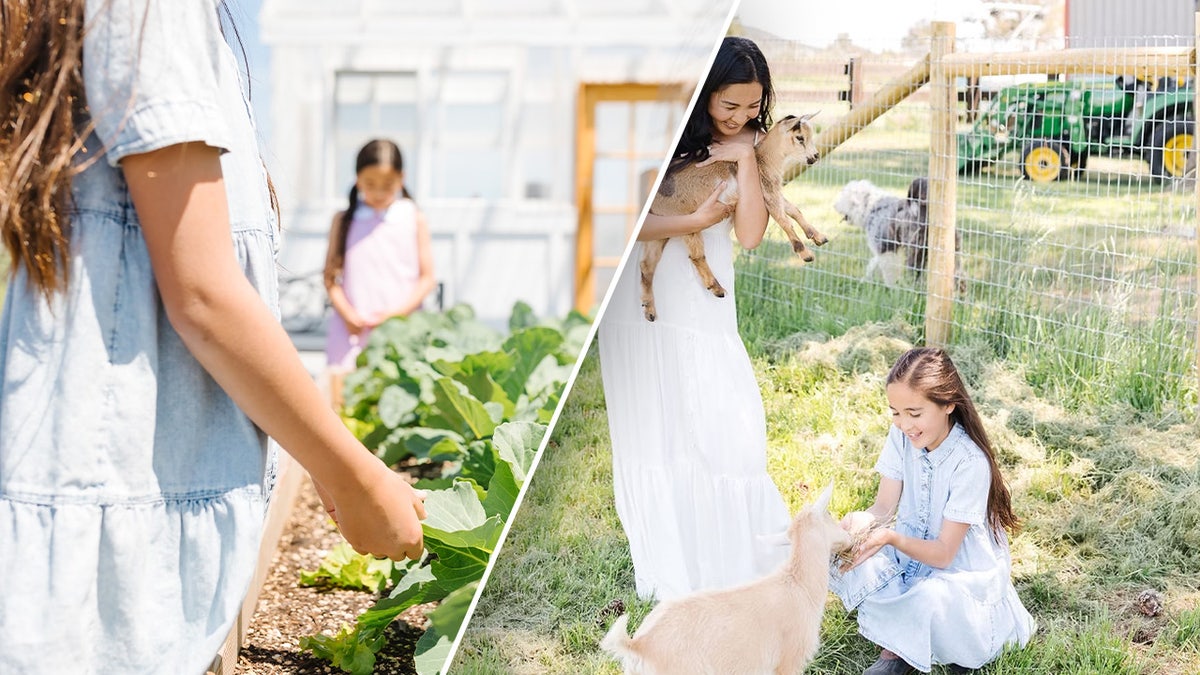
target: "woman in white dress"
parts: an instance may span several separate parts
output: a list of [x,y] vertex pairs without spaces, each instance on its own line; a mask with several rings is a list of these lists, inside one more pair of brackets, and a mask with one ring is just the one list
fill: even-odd
[[[720,187],[692,214],[674,217],[648,216],[638,237],[639,242],[671,237],[657,267],[654,284],[658,317],[652,324],[643,317],[639,295],[640,243],[636,245],[603,316],[599,331],[599,349],[612,446],[616,507],[630,545],[638,596],[666,600],[698,590],[726,587],[748,581],[775,568],[788,553],[769,536],[784,531],[790,519],[785,504],[766,470],[766,429],[760,392],[737,326],[731,231],[743,248],[754,248],[761,242],[768,222],[753,149],[759,135],[767,129],[773,95],[767,63],[755,43],[743,38],[725,37],[667,171],[694,162],[735,161],[740,197],[734,210],[719,201]],[[708,262],[727,292],[724,298],[714,297],[699,280],[679,235],[702,231]]]

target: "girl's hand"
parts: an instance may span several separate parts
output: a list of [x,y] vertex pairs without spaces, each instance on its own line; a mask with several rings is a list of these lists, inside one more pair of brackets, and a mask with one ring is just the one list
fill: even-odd
[[696,164],[699,168],[718,161],[741,162],[755,159],[754,146],[745,143],[733,142],[713,142],[709,147],[710,154],[708,158]]
[[876,520],[874,515],[866,511],[856,511],[848,513],[841,519],[840,524],[841,528],[854,536],[872,526]]
[[390,312],[379,312],[371,315],[364,323],[368,328],[373,329],[377,327],[384,322],[391,318],[394,314]]
[[346,315],[342,315],[349,334],[353,336],[358,336],[367,329],[373,327],[369,322],[356,312],[351,309]]
[[399,475],[379,461],[373,474],[359,490],[352,490],[349,494],[333,497],[335,520],[348,543],[358,552],[398,560],[406,558],[418,559],[423,552],[423,534],[420,521],[426,517],[424,506],[425,491],[416,490]]
[[729,205],[719,201],[719,197],[728,185],[727,181],[721,181],[713,192],[697,209],[693,214],[699,227],[696,231],[703,230],[728,218],[734,209]]
[[892,539],[895,534],[894,530],[887,528],[879,528],[872,532],[858,545],[854,559],[849,564],[841,566],[842,571],[846,572],[856,567],[879,551],[882,547],[893,543]]

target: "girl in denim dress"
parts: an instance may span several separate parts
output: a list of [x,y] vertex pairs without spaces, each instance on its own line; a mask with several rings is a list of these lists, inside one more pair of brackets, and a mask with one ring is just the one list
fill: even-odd
[[274,466],[270,434],[310,472],[347,540],[361,551],[398,558],[421,554],[422,497],[359,444],[325,403],[276,319],[275,215],[236,61],[224,40],[214,0],[4,0],[0,40],[0,233],[13,263],[0,328],[0,673],[203,673],[230,630],[253,573]]
[[896,517],[896,526],[875,528],[859,546],[848,569],[831,569],[831,587],[848,610],[856,609],[860,633],[883,648],[880,658],[863,675],[898,675],[915,669],[929,673],[933,664],[948,664],[955,673],[977,668],[995,659],[1006,644],[1026,645],[1036,627],[1021,602],[1010,579],[1011,562],[1005,529],[1015,530],[1019,522],[1011,510],[1010,497],[981,420],[949,356],[938,348],[919,348],[905,353],[887,375],[887,395],[894,423],[875,468],[881,475],[877,497],[868,511],[850,513],[841,521],[844,528],[856,533]]

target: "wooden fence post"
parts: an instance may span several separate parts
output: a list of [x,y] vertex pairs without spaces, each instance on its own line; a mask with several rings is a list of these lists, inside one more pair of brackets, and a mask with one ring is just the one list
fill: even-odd
[[[1198,286],[1200,283],[1200,146],[1194,127],[1192,131],[1193,143],[1193,179],[1197,212],[1195,226],[1197,230],[1197,261],[1196,274]],[[1200,46],[1200,12],[1196,12],[1194,21],[1195,40],[1193,44],[1191,68],[1194,94],[1193,111],[1192,119],[1195,120],[1195,111],[1200,111],[1200,54],[1196,53]],[[1196,353],[1197,378],[1200,378],[1200,303],[1198,301],[1196,311],[1197,318]]]
[[946,346],[950,340],[955,290],[955,241],[957,158],[957,94],[954,76],[947,72],[945,56],[954,52],[955,26],[952,22],[935,22],[932,27],[930,66],[931,106],[931,139],[929,172],[928,239],[928,259],[925,328],[925,344],[932,346]]
[[850,57],[847,63],[844,67],[844,73],[847,77],[848,81],[848,89],[839,92],[839,100],[846,101],[849,103],[849,109],[852,110],[857,106],[862,103],[863,96],[862,75],[862,65],[861,58],[857,57]]

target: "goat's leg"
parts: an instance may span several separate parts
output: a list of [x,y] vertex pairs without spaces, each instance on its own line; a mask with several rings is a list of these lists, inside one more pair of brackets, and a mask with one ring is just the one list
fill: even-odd
[[783,229],[795,253],[805,262],[811,262],[816,258],[797,235],[791,224],[785,205],[788,203],[781,196],[777,195],[773,199],[768,197],[766,201],[767,210],[772,219]]
[[656,320],[657,316],[653,292],[653,280],[656,268],[668,239],[661,239],[645,242],[642,247],[642,256],[639,263],[641,294],[641,304],[645,318],[652,322]]
[[816,245],[820,246],[825,244],[828,240],[826,236],[817,230],[808,222],[798,207],[781,197],[784,208],[787,214],[793,218],[802,229],[807,237]]
[[717,297],[725,297],[726,291],[717,280],[707,262],[701,233],[692,233],[684,236],[684,240],[686,245],[689,257],[699,276],[703,285]]

